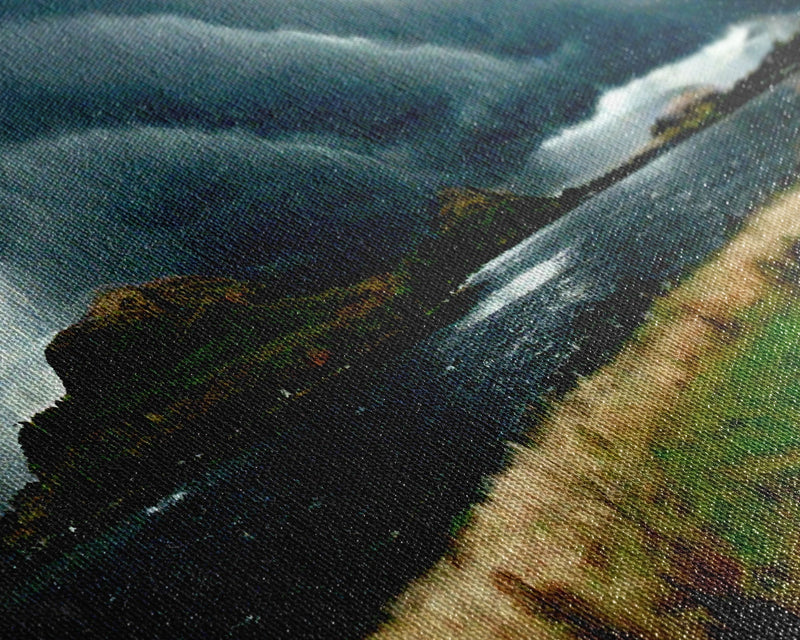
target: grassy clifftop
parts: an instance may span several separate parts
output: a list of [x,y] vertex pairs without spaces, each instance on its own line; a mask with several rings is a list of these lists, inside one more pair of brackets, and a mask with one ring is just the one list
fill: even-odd
[[497,477],[487,502],[475,506],[451,554],[399,599],[394,618],[376,638],[647,638],[782,639],[800,634],[800,563],[796,551],[800,538],[800,385],[800,186],[757,213],[738,236],[706,265],[654,305],[652,316],[613,362],[579,383],[560,403],[530,413],[530,445],[518,451],[508,469]]

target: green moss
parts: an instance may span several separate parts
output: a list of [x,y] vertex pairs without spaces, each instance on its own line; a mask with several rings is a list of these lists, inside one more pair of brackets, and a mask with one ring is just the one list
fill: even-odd
[[719,119],[722,115],[713,100],[709,100],[700,103],[692,108],[692,110],[678,123],[660,130],[654,126],[654,132],[663,143],[674,139],[680,136],[685,136],[708,126]]
[[451,521],[449,532],[450,536],[454,539],[458,537],[462,530],[468,526],[474,515],[474,506],[471,506],[464,509],[455,516]]
[[677,491],[702,523],[729,542],[741,560],[752,569],[776,563],[791,552],[800,524],[800,505],[797,500],[797,480],[800,476],[800,302],[794,301],[780,311],[770,313],[769,303],[752,312],[748,320],[753,331],[736,344],[690,387],[683,405],[668,419],[671,435],[660,438],[654,445],[653,452]]

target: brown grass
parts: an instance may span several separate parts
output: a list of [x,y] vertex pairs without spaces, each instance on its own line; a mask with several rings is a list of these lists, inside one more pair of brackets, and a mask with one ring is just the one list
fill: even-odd
[[[649,446],[664,414],[677,404],[683,390],[726,346],[740,337],[742,329],[737,318],[743,311],[767,297],[773,285],[758,264],[782,258],[788,239],[800,237],[800,188],[796,188],[755,213],[743,230],[713,259],[661,301],[652,319],[610,364],[580,383],[553,411],[543,428],[539,446],[520,450],[507,470],[497,477],[490,499],[474,508],[475,516],[458,541],[453,557],[440,561],[429,573],[411,586],[394,605],[394,619],[377,632],[375,638],[581,638],[605,637],[663,639],[706,638],[707,613],[699,607],[682,606],[680,593],[661,577],[669,571],[670,523],[645,525],[637,513],[637,505],[659,503],[663,486]],[[699,533],[692,543],[696,551],[707,544]]]

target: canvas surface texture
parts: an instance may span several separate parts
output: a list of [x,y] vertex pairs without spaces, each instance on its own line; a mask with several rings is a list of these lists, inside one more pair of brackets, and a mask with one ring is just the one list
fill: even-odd
[[0,16],[0,639],[639,640],[800,640],[800,1],[784,0],[4,0]]

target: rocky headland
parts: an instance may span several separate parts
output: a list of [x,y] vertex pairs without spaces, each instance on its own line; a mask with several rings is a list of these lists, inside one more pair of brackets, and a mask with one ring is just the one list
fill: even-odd
[[[306,295],[276,296],[266,284],[197,276],[175,277],[99,292],[81,321],[59,333],[45,351],[47,360],[63,382],[67,395],[23,425],[18,437],[38,482],[27,485],[13,500],[13,510],[0,521],[3,545],[12,553],[47,558],[154,500],[172,487],[281,426],[283,410],[298,403],[314,403],[313,390],[335,379],[357,379],[361,371],[378,366],[425,336],[463,315],[477,291],[454,291],[470,272],[563,213],[565,207],[556,199],[517,196],[470,189],[451,189],[441,193],[439,210],[433,215],[431,234],[391,272],[371,276],[353,284]],[[81,535],[69,535],[79,522]]]
[[[459,286],[482,265],[603,190],[625,178],[684,139],[721,118],[798,69],[800,36],[777,47],[761,68],[726,94],[708,93],[661,126],[655,144],[606,176],[553,197],[524,196],[472,188],[443,190],[427,236],[389,272],[365,275],[360,281],[308,294],[281,296],[262,283],[196,276],[176,277],[99,292],[82,320],[58,334],[45,352],[48,361],[64,383],[67,395],[23,425],[19,438],[36,479],[13,499],[12,510],[0,519],[0,551],[6,560],[0,571],[10,581],[100,533],[123,517],[158,501],[176,487],[251,444],[281,430],[287,410],[299,408],[311,412],[327,384],[354,384],[423,338],[463,316],[481,291]],[[493,577],[513,593],[523,609],[532,599],[511,573]]]

